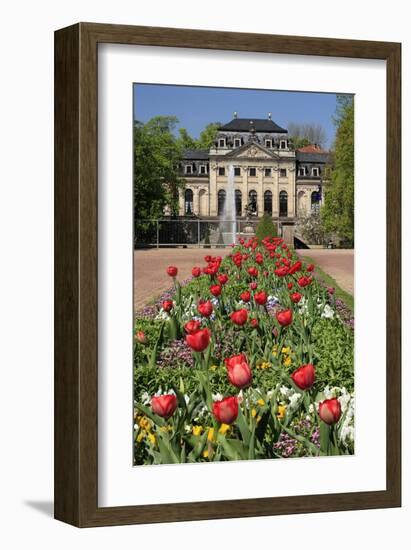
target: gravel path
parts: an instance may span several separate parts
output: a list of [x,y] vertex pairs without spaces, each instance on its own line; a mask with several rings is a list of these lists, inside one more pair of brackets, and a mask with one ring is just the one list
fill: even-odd
[[315,264],[337,281],[340,287],[354,296],[354,250],[350,249],[313,249],[301,250],[301,249],[297,251],[300,256],[308,256],[312,258]]

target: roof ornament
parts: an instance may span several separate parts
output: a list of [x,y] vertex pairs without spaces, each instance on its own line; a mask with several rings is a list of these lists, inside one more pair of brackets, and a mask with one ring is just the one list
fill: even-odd
[[233,118],[236,119],[237,119],[238,114],[236,110],[233,114]]
[[271,120],[272,118],[272,114],[270,111],[268,114],[268,119]]

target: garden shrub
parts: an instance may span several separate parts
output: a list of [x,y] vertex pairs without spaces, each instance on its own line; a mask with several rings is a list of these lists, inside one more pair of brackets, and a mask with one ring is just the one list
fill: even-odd
[[277,237],[277,225],[273,223],[271,216],[266,212],[259,222],[256,229],[256,235],[257,239],[261,242],[265,237]]

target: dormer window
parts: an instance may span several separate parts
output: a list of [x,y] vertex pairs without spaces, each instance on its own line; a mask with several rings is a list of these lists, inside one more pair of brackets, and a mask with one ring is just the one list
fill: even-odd
[[265,147],[268,148],[272,148],[272,140],[268,139],[266,139],[265,142]]
[[319,175],[319,168],[317,167],[313,167],[312,170],[312,176],[314,177],[318,177]]
[[235,138],[234,141],[234,147],[236,148],[241,146],[241,138]]
[[221,149],[222,148],[226,147],[226,139],[224,138],[220,138],[218,141],[218,145]]
[[280,149],[286,149],[287,147],[287,141],[285,140],[280,140]]
[[207,173],[207,169],[206,165],[200,165],[199,169],[199,173],[202,175],[208,174]]
[[302,176],[302,177],[306,176],[306,168],[304,167],[300,167],[298,170],[298,176]]
[[191,174],[193,173],[193,169],[192,165],[186,165],[185,168],[185,174]]

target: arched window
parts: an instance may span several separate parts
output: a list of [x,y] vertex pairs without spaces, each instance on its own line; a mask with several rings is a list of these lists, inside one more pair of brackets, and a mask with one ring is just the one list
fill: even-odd
[[235,202],[236,216],[241,216],[242,214],[242,194],[240,190],[235,190]]
[[283,217],[287,217],[288,215],[288,195],[286,191],[281,191],[279,194],[279,215]]
[[192,215],[193,213],[193,191],[190,189],[186,189],[185,192],[184,203],[185,201],[184,211],[186,215]]
[[257,214],[258,210],[257,203],[257,193],[255,190],[251,190],[249,193],[249,205],[248,205],[251,212]]
[[224,211],[226,199],[226,192],[223,190],[219,190],[218,193],[218,216],[220,216],[224,214]]
[[322,194],[318,191],[313,191],[311,194],[311,211],[314,212],[318,212],[320,207],[321,195]]
[[271,217],[272,213],[272,192],[268,190],[264,192],[264,213],[268,213]]

